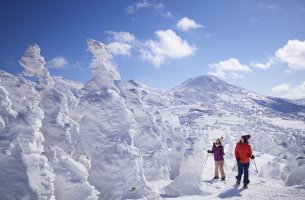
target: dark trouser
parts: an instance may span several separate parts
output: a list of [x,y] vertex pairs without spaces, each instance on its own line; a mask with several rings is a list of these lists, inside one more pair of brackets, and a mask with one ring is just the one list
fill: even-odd
[[250,183],[249,178],[249,174],[248,172],[250,163],[241,163],[239,162],[237,163],[238,167],[238,175],[236,177],[237,181],[241,181],[242,174],[244,173],[244,182],[242,183],[246,184],[249,184]]

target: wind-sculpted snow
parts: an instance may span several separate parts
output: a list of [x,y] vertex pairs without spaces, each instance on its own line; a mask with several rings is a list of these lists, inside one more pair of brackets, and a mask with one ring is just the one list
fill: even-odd
[[305,187],[305,181],[304,183],[305,177],[305,158],[304,153],[302,156],[298,156],[295,158],[295,162],[293,162],[293,164],[288,165],[284,170],[284,172],[286,172],[287,177],[285,182],[287,186],[301,185],[304,189]]
[[[179,170],[182,158],[183,158],[184,143],[183,142],[184,138],[170,126],[164,123],[164,120],[156,108],[165,106],[175,102],[166,96],[162,96],[159,92],[149,87],[131,80],[126,83],[121,83],[120,88],[122,95],[125,99],[127,107],[132,113],[137,123],[135,128],[138,132],[135,136],[135,145],[139,150],[143,156],[144,162],[144,170],[147,180],[157,180],[168,176],[172,179],[176,178],[179,174]],[[162,101],[156,105],[153,103],[157,101]]]
[[79,162],[75,161],[69,154],[64,152],[63,150],[58,147],[48,147],[45,151],[49,154],[48,159],[52,166],[53,166],[53,170],[56,175],[55,183],[55,191],[56,199],[73,200],[77,199],[81,199],[92,200],[97,199],[100,193],[93,187],[95,186],[90,185],[87,179],[89,175],[87,170],[90,169],[90,160],[83,155],[79,157]]
[[63,77],[53,77],[54,83],[54,88],[58,89],[57,90],[65,95],[67,99],[67,108],[68,110],[72,110],[76,109],[77,105],[78,105],[80,96],[81,94],[81,90],[84,86],[84,84],[80,82],[70,80],[62,78]]
[[55,199],[54,192],[54,186],[53,182],[55,177],[46,157],[42,155],[43,151],[43,144],[44,138],[40,129],[42,124],[43,112],[38,106],[40,99],[39,95],[31,84],[21,77],[15,77],[6,73],[1,71],[0,93],[1,105],[1,118],[3,122],[0,131],[0,147],[1,151],[0,158],[0,175],[1,179],[0,192],[0,199],[6,200],[13,199]]
[[172,196],[197,195],[208,194],[201,188],[202,174],[202,163],[204,163],[203,157],[203,153],[202,149],[204,145],[202,139],[196,137],[190,136],[185,139],[186,147],[183,159],[180,161],[182,162],[179,170],[179,174],[173,182],[167,186],[166,185],[165,191],[167,195]]
[[91,161],[91,168],[89,171],[89,182],[92,184],[101,192],[100,199],[136,199],[141,198],[154,199],[158,198],[154,192],[147,186],[142,166],[144,161],[140,156],[139,151],[134,145],[134,132],[133,128],[136,122],[133,118],[132,113],[127,110],[124,100],[120,95],[114,82],[119,78],[118,74],[114,69],[109,60],[111,57],[104,44],[93,40],[88,40],[88,46],[94,57],[91,67],[93,79],[85,84],[77,110],[79,117],[77,120],[80,125],[80,142],[79,151],[84,153]]
[[85,85],[85,91],[88,92],[94,93],[95,92],[107,92],[108,89],[113,90],[117,90],[117,89],[114,84],[114,81],[120,80],[120,76],[113,65],[111,63],[111,59],[112,57],[110,53],[106,48],[106,47],[107,46],[100,42],[90,39],[87,40],[89,51],[93,54],[93,58],[91,66],[92,79],[87,83]]
[[48,71],[45,67],[46,62],[45,62],[44,58],[40,55],[40,51],[41,51],[38,45],[34,44],[33,44],[28,47],[20,61],[21,66],[22,66],[26,69],[22,72],[25,76],[34,77],[36,76],[39,80],[38,83],[38,87],[44,88],[48,88],[53,86],[54,83]]
[[[75,159],[74,163],[77,163],[80,155],[76,150],[79,139],[79,124],[77,123],[68,116],[68,111],[67,98],[64,93],[59,91],[53,86],[54,84],[53,78],[49,76],[49,73],[45,67],[44,59],[40,54],[40,48],[36,45],[31,45],[26,51],[24,56],[22,57],[21,61],[25,67],[24,75],[29,73],[27,71],[31,70],[35,76],[39,77],[39,82],[44,82],[48,83],[44,85],[40,84],[39,86],[40,101],[38,106],[43,110],[44,114],[42,121],[41,131],[43,132],[45,140],[43,144],[45,145],[45,154],[49,161],[61,158],[55,158],[60,154],[48,154],[50,153],[49,149],[53,148],[57,149],[57,152],[65,152],[67,157],[71,159]],[[56,176],[54,183],[55,188],[69,188],[69,193],[83,193],[88,194],[88,198],[93,199],[97,199],[98,193],[93,186],[82,180],[72,180],[68,177],[61,174],[66,173],[73,173],[73,168],[66,165],[61,162],[49,162]],[[60,195],[60,193],[55,192],[55,197],[58,199],[66,199],[65,196]],[[88,174],[87,168],[83,167],[83,174]],[[87,179],[89,176],[83,175],[83,179]],[[78,184],[78,187],[70,187],[74,184]],[[79,167],[83,165],[78,162]],[[60,176],[61,181],[58,180]],[[62,170],[58,170],[59,167]]]
[[[268,186],[268,191],[283,190],[278,199],[298,198],[302,196],[305,185],[304,167],[305,137],[304,107],[283,99],[263,96],[225,82],[213,76],[202,76],[193,78],[169,91],[158,91],[135,81],[124,82],[120,80],[120,76],[112,62],[112,57],[105,44],[91,39],[86,42],[93,56],[91,67],[92,79],[85,84],[59,77],[52,77],[46,68],[44,59],[40,54],[40,48],[34,44],[29,46],[19,63],[25,68],[22,74],[16,76],[0,71],[0,200],[23,199],[93,200],[98,199],[159,199],[163,197],[173,197],[189,199],[199,195],[200,199],[229,198],[257,198],[256,194],[250,193],[243,196],[240,190],[229,189],[224,191],[223,183],[209,181],[213,176],[213,156],[207,156],[206,152],[217,138],[223,136],[227,180],[231,185],[235,180],[235,172],[229,170],[235,166],[234,148],[241,135],[251,134],[250,143],[256,157],[257,171],[252,160],[250,167],[250,186],[258,189],[266,200],[270,197],[263,186]],[[36,82],[28,81],[22,76],[32,77]]]
[[56,176],[54,183],[55,187],[55,193],[56,199],[98,199],[99,193],[87,180],[89,175],[88,171],[90,168],[90,161],[83,162],[83,156],[77,150],[77,146],[80,145],[79,138],[80,140],[79,131],[79,124],[73,120],[68,115],[67,99],[65,95],[54,88],[49,89],[41,92],[42,99],[39,105],[45,112],[45,116],[43,120],[43,125],[41,129],[43,130],[45,137],[45,143],[44,141],[46,155],[51,165]]
[[144,104],[143,99],[145,96],[145,91],[133,84],[127,83],[120,84],[120,89],[123,96],[126,102],[127,107],[133,115],[134,119],[136,122],[134,125],[133,130],[135,130],[134,139],[134,145],[139,149],[139,153],[143,156],[143,165],[145,176],[147,180],[154,180],[167,179],[169,178],[168,163],[168,152],[167,147],[165,142],[168,136],[162,128],[163,126],[157,123],[161,121],[154,117],[152,113],[150,112],[149,107]]
[[75,149],[79,140],[79,124],[73,120],[68,116],[68,112],[67,99],[65,95],[54,88],[45,91],[41,91],[41,101],[39,105],[44,111],[45,116],[43,120],[42,131],[44,132],[45,140],[44,144],[46,147],[51,146],[58,146],[63,150],[71,155],[76,155]]

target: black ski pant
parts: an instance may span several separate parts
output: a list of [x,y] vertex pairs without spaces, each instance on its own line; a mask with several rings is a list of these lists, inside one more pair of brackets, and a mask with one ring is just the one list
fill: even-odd
[[245,184],[249,184],[250,183],[249,178],[249,167],[250,163],[241,163],[239,162],[237,163],[238,167],[238,175],[236,177],[237,181],[239,181],[240,183],[242,175],[244,174],[244,179],[243,183]]

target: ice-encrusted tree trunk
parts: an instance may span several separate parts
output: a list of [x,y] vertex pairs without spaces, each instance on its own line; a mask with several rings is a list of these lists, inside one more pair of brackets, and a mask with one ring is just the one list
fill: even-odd
[[39,88],[44,89],[53,87],[54,83],[54,82],[50,75],[48,70],[44,67],[46,63],[44,59],[40,54],[40,49],[38,45],[36,44],[31,44],[26,50],[24,54],[20,60],[20,64],[24,67],[23,75],[30,77],[37,77],[38,79],[36,86]]
[[168,149],[166,144],[166,140],[167,136],[164,130],[166,128],[159,121],[162,119],[156,119],[149,107],[144,103],[142,99],[145,95],[146,91],[139,88],[132,82],[122,82],[120,85],[120,89],[123,95],[126,102],[127,107],[133,115],[136,122],[135,126],[133,128],[135,131],[134,140],[134,144],[139,150],[140,155],[143,157],[143,165],[145,176],[148,180],[161,180],[169,179],[168,154]]
[[39,106],[44,112],[43,124],[41,128],[45,138],[44,146],[57,146],[70,154],[74,153],[74,147],[78,139],[78,124],[70,118],[67,113],[68,111],[67,98],[64,94],[53,87],[54,83],[53,78],[50,76],[48,71],[45,67],[45,63],[44,59],[40,54],[40,48],[36,44],[30,45],[22,57],[20,63],[25,69],[23,72],[24,75],[29,76],[33,76],[38,77],[39,81],[37,87],[41,98]]
[[120,78],[119,74],[114,67],[110,64],[111,55],[107,50],[104,44],[89,38],[88,42],[89,51],[93,54],[94,58],[91,65],[92,76],[92,80],[85,84],[80,101],[78,112],[80,116],[79,122],[80,126],[81,150],[87,157],[91,159],[91,165],[89,180],[101,193],[100,199],[138,199],[142,198],[151,199],[158,199],[158,197],[147,185],[142,166],[142,160],[138,155],[138,149],[134,147],[133,138],[135,133],[132,129],[134,122],[133,117],[126,107],[124,100],[120,95],[116,83]]
[[47,159],[43,154],[43,145],[44,137],[40,130],[43,117],[43,112],[38,106],[41,98],[32,85],[22,77],[16,77],[0,71],[0,119],[1,123],[0,130],[0,177],[1,181],[0,188],[0,199],[4,200],[17,199],[55,199],[54,192],[54,186],[53,182],[55,177],[48,163]]
[[203,156],[203,150],[202,152],[203,145],[203,141],[201,137],[195,136],[189,136],[184,141],[187,147],[185,150],[184,157],[181,161],[180,169],[179,171],[179,175],[170,185],[166,186],[165,190],[166,194],[171,196],[194,195],[201,195],[207,193],[202,190],[201,185],[202,178]]
[[41,98],[38,106],[43,110],[44,116],[42,122],[41,131],[43,132],[45,140],[43,144],[45,148],[45,154],[55,174],[54,187],[55,185],[55,195],[56,199],[98,199],[99,192],[87,182],[88,170],[90,167],[90,161],[88,160],[84,162],[83,156],[76,152],[76,147],[79,140],[79,125],[68,116],[68,111],[67,98],[64,93],[57,90],[54,86],[54,82],[48,71],[45,67],[45,63],[44,59],[40,54],[40,48],[35,44],[31,44],[21,59],[20,63],[25,69],[22,73],[27,76],[36,76],[39,80],[38,84],[36,84],[36,88],[39,92]]

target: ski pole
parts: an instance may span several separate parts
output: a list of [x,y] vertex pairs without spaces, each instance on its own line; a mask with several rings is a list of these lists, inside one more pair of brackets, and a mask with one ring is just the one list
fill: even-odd
[[207,159],[209,155],[209,153],[208,153],[206,159],[205,160],[204,167],[206,165]]
[[258,173],[258,171],[255,161],[255,159],[253,159],[253,161],[255,165],[256,172]]
[[227,168],[226,162],[224,160],[225,171],[226,175],[225,174],[226,177],[225,182],[226,184],[226,179],[228,178],[229,174]]
[[233,172],[234,170],[237,165],[237,164],[236,162],[232,170]]

